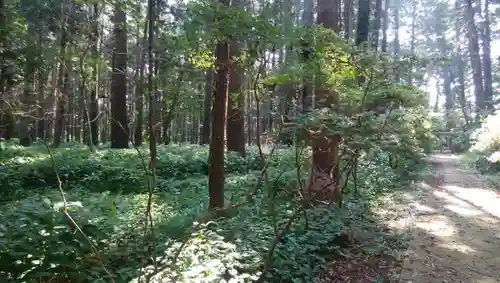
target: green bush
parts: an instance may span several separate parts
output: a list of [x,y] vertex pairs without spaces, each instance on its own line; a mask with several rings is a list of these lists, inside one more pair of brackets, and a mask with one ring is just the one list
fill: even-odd
[[[298,157],[302,170],[297,172],[297,160],[293,149],[279,149],[273,157],[269,170],[269,183],[260,185],[252,203],[232,212],[227,216],[192,230],[193,222],[207,211],[208,193],[206,173],[208,151],[204,146],[160,147],[156,189],[153,201],[153,216],[155,225],[158,260],[163,271],[156,276],[185,281],[235,279],[245,282],[253,282],[260,274],[271,243],[275,239],[274,226],[281,230],[300,204],[297,192],[300,176],[302,183],[307,179],[309,151]],[[61,276],[70,276],[73,282],[108,282],[106,275],[86,239],[69,227],[67,221],[60,211],[60,197],[55,187],[55,175],[48,156],[42,146],[24,149],[10,147],[5,150],[0,178],[10,191],[2,194],[3,199],[12,199],[14,191],[17,200],[5,201],[0,209],[0,218],[4,220],[0,225],[0,278],[2,282],[38,282],[42,279],[62,280]],[[151,254],[151,240],[144,230],[144,213],[146,208],[145,177],[136,151],[99,149],[95,154],[82,147],[73,145],[60,148],[54,152],[72,215],[98,250],[105,265],[116,278],[117,282],[127,282],[139,276],[139,271]],[[337,253],[333,239],[348,227],[344,219],[366,219],[366,203],[396,188],[403,178],[397,168],[391,169],[390,157],[395,154],[379,148],[361,159],[358,171],[358,190],[355,195],[352,182],[346,190],[346,208],[339,210],[330,206],[320,206],[308,209],[307,213],[300,213],[290,230],[278,244],[270,260],[266,278],[286,282],[301,280],[311,282]],[[229,203],[242,203],[255,187],[259,177],[261,160],[256,148],[250,148],[246,159],[230,153],[227,158],[225,196]],[[175,266],[171,265],[173,257],[186,237],[190,237]],[[411,155],[401,155],[399,162],[407,170],[412,169]],[[15,150],[16,154],[7,155]]]
[[[66,188],[72,188],[71,184],[78,184],[84,186],[87,190],[97,192],[108,191],[128,193],[142,192],[146,190],[145,173],[140,159],[136,151],[132,149],[124,150],[117,150],[101,149],[92,155],[84,146],[67,146],[53,151],[59,175]],[[44,146],[25,149],[17,146],[11,146],[0,153],[0,183],[3,192],[0,200],[6,200],[23,197],[31,190],[39,192],[57,185],[57,178],[49,154]],[[208,148],[200,146],[170,146],[159,148],[156,173],[160,178],[167,179],[172,178],[181,179],[196,175],[208,175]],[[235,153],[229,153],[226,158],[225,173],[241,173],[260,169],[260,157],[255,150],[250,152],[245,159]],[[148,150],[142,150],[142,154],[147,156]],[[147,165],[150,160],[145,160]]]

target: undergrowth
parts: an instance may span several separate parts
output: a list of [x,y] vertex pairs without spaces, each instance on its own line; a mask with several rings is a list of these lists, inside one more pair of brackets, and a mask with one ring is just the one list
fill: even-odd
[[497,187],[500,187],[500,129],[498,125],[500,122],[500,112],[496,111],[495,113],[485,118],[481,125],[470,137],[470,142],[472,145],[468,152],[462,157],[465,164],[474,169],[485,177],[485,179]]
[[[8,143],[0,153],[0,183],[2,190],[0,197],[0,278],[0,282],[110,282],[98,261],[104,263],[117,282],[142,282],[145,273],[159,282],[252,282],[260,278],[274,282],[313,282],[325,269],[333,258],[338,257],[343,244],[337,242],[338,236],[352,229],[371,230],[375,236],[362,247],[362,252],[369,254],[395,253],[400,251],[387,248],[383,240],[385,236],[373,212],[382,198],[401,189],[405,172],[417,172],[420,168],[417,161],[409,160],[395,167],[388,152],[380,150],[361,160],[358,167],[356,188],[351,180],[345,190],[346,200],[342,209],[321,205],[299,212],[292,226],[277,244],[272,256],[268,258],[269,248],[275,237],[275,229],[282,230],[299,206],[296,191],[300,185],[297,176],[297,163],[304,165],[299,173],[301,183],[307,179],[307,152],[297,160],[294,150],[287,148],[279,148],[272,157],[268,172],[268,183],[263,182],[251,203],[231,211],[224,217],[201,223],[196,223],[207,210],[208,191],[207,187],[208,151],[206,147],[190,145],[160,147],[154,200],[153,213],[156,246],[152,246],[150,236],[143,232],[147,198],[146,177],[141,167],[137,151],[99,148],[94,154],[82,145],[65,145],[54,152],[58,172],[62,180],[71,215],[99,251],[99,258],[94,255],[88,241],[71,226],[59,211],[63,203],[56,187],[57,179],[48,153],[43,145],[24,148]],[[257,149],[252,148],[245,159],[231,153],[226,160],[226,201],[230,204],[243,203],[259,181],[261,162]],[[266,261],[269,265],[265,275],[260,274]],[[147,157],[147,149],[140,148],[141,153]]]

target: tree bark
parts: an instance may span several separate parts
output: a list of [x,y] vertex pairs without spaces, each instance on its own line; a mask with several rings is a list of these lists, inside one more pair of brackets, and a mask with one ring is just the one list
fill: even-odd
[[56,110],[54,128],[54,134],[53,147],[57,147],[61,144],[64,132],[64,118],[66,111],[67,95],[69,91],[69,68],[67,60],[65,59],[66,55],[66,47],[68,39],[65,28],[63,28],[62,31],[60,43],[60,64],[58,74],[58,82],[56,104]]
[[205,75],[205,93],[203,111],[203,121],[200,136],[200,144],[204,145],[205,144],[209,144],[210,140],[211,116],[212,101],[214,73],[211,69],[207,69]]
[[113,69],[111,81],[111,114],[112,118],[111,125],[111,148],[129,148],[129,135],[127,111],[127,55],[127,40],[126,13],[122,3],[118,2],[115,6],[114,23],[114,28],[115,44],[113,53],[114,59]]
[[467,21],[467,30],[469,45],[469,49],[471,65],[473,74],[474,92],[476,100],[476,109],[478,117],[482,115],[486,105],[485,106],[486,100],[484,94],[483,82],[482,67],[479,49],[478,37],[476,25],[474,19],[475,14],[474,9],[472,5],[472,0],[466,0],[466,10],[465,14]]
[[375,17],[374,21],[374,25],[372,31],[372,41],[373,49],[376,50],[378,49],[379,41],[379,35],[381,26],[382,8],[382,0],[376,0],[375,12],[374,17]]
[[384,0],[384,7],[383,16],[384,20],[383,21],[384,25],[382,35],[381,51],[385,53],[387,52],[387,35],[389,28],[389,14],[390,0]]
[[491,0],[485,0],[484,13],[484,19],[482,32],[483,56],[483,62],[484,84],[484,93],[486,108],[490,111],[494,110],[493,101],[493,86],[492,71],[491,48],[491,28],[490,24],[489,1]]
[[356,45],[359,45],[368,40],[369,33],[370,31],[369,27],[370,13],[370,0],[359,0],[358,18],[357,29],[356,41]]
[[[305,192],[308,199],[312,201],[321,200],[332,200],[340,206],[342,201],[342,194],[339,182],[340,178],[340,172],[339,167],[340,161],[339,154],[340,136],[331,136],[326,133],[321,132],[312,136],[312,148],[313,148],[311,169],[309,179],[309,191]],[[333,29],[338,25],[339,19],[334,17],[336,15],[335,11],[336,7],[328,0],[318,0],[318,11],[317,24],[321,25],[329,29]],[[322,108],[330,108],[339,104],[339,100],[338,93],[333,93],[326,89],[321,85],[316,86],[317,107]]]
[[89,144],[95,145],[99,145],[99,139],[98,132],[99,134],[98,123],[99,125],[98,116],[98,63],[97,59],[99,55],[98,51],[99,31],[99,8],[98,4],[93,4],[93,21],[91,40],[91,52],[93,57],[96,61],[92,67],[92,78],[93,82],[91,85],[92,88],[90,92],[89,114],[88,121],[84,121],[90,123],[90,136]]
[[343,23],[344,29],[344,36],[347,40],[351,38],[352,36],[353,24],[353,4],[354,0],[344,0],[344,6],[343,15],[344,25]]
[[[229,91],[227,111],[227,150],[230,151],[237,152],[244,157],[246,153],[245,149],[244,118],[244,101],[243,86],[245,78],[244,70],[241,65],[237,61],[241,54],[242,43],[238,40],[233,39],[230,43],[230,62]],[[240,9],[244,8],[242,0],[233,0],[231,5],[235,8]]]
[[[209,155],[210,164],[209,165],[209,210],[213,210],[224,207],[224,182],[225,178],[224,165],[224,135],[226,123],[226,108],[228,92],[229,74],[229,45],[227,41],[222,40],[217,43],[215,54],[217,70],[215,78],[215,94],[213,110],[213,121],[212,132]],[[230,0],[220,0],[221,5],[229,6]]]
[[33,142],[34,122],[33,116],[36,116],[36,112],[33,112],[34,107],[35,87],[36,62],[37,52],[35,41],[36,32],[34,24],[29,18],[28,20],[28,42],[24,74],[24,87],[22,100],[23,106],[23,112],[20,121],[19,134],[20,144],[24,146],[29,146]]

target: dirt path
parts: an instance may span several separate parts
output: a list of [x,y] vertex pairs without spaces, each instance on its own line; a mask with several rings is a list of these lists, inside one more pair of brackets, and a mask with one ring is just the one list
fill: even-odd
[[423,203],[411,205],[413,239],[410,245],[409,256],[405,262],[400,282],[424,283],[429,282],[476,282],[481,283],[500,282],[500,195],[481,181],[475,173],[463,168],[458,157],[451,155],[434,155],[429,159],[436,171],[423,188]]

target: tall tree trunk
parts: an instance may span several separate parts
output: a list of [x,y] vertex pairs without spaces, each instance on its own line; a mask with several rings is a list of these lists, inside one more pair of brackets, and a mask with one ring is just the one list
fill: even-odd
[[24,77],[24,88],[22,101],[23,105],[23,115],[20,120],[19,137],[21,145],[28,146],[33,142],[32,137],[32,133],[34,130],[33,118],[37,112],[33,112],[35,99],[35,82],[37,49],[35,42],[36,32],[34,24],[29,18],[28,20],[28,41]]
[[374,21],[374,25],[372,29],[372,40],[373,49],[376,50],[378,49],[379,39],[379,35],[381,26],[382,10],[382,0],[376,0],[376,3],[374,17],[375,17]]
[[[213,110],[213,119],[212,132],[209,155],[210,164],[209,165],[209,209],[213,210],[224,207],[224,182],[225,178],[224,167],[224,135],[226,123],[226,108],[228,92],[229,74],[229,66],[230,62],[229,55],[229,45],[227,41],[218,41],[215,51],[217,71],[215,78],[215,94]],[[229,6],[231,0],[218,0],[222,5]]]
[[483,62],[484,84],[484,94],[486,106],[489,111],[491,111],[494,109],[493,104],[493,85],[492,72],[491,49],[491,28],[490,24],[489,1],[491,0],[485,0],[484,13],[484,19],[482,32],[483,56]]
[[39,120],[37,122],[37,138],[41,139],[45,139],[45,131],[46,117],[45,112],[48,107],[47,100],[45,93],[45,89],[48,78],[48,74],[46,72],[39,70],[38,77],[38,87],[37,85],[38,91],[38,112],[37,116]]
[[[412,17],[411,31],[410,46],[410,53],[412,56],[415,55],[415,51],[416,33],[416,26],[417,8],[417,4],[416,0],[412,0],[412,13],[411,11]],[[413,84],[413,62],[410,67],[408,80],[408,84],[411,85]]]
[[203,121],[200,136],[200,144],[204,145],[209,143],[210,141],[211,115],[212,101],[214,74],[213,70],[207,68],[205,75],[205,93],[203,109]]
[[177,83],[174,88],[170,95],[171,97],[170,106],[167,110],[167,107],[164,107],[165,110],[163,120],[163,141],[166,146],[171,142],[171,136],[169,133],[173,118],[173,114],[174,114],[176,109],[179,105],[179,99],[181,92],[181,88],[183,83],[184,73],[181,69],[178,75]]
[[111,81],[111,114],[112,118],[111,125],[111,148],[129,148],[129,135],[127,111],[127,55],[127,35],[126,20],[127,16],[122,3],[118,2],[115,6],[114,23],[114,28],[115,44],[113,53],[114,59],[113,69]]
[[[395,36],[394,41],[394,55],[399,58],[400,54],[400,42],[399,38],[400,20],[400,14],[401,0],[394,0],[394,18],[395,22],[394,29]],[[398,84],[399,83],[401,78],[399,68],[396,64],[395,71],[395,80]]]
[[[309,186],[310,190],[306,194],[309,200],[333,200],[340,206],[343,199],[339,182],[340,178],[340,172],[339,168],[340,162],[339,153],[340,135],[331,136],[327,133],[322,132],[312,136],[312,148],[313,148],[311,169],[309,180],[310,184]],[[329,29],[334,29],[338,24],[339,19],[334,17],[336,15],[335,11],[335,7],[330,0],[318,0],[318,11],[317,24],[321,25]],[[332,93],[321,84],[317,88],[317,107],[322,108],[329,107],[339,104],[339,98],[338,93]],[[316,74],[321,78],[323,74]],[[320,82],[323,80],[319,79],[316,81]]]
[[64,27],[65,23],[64,19],[60,43],[60,64],[58,74],[58,82],[56,102],[56,110],[54,128],[54,134],[53,147],[57,147],[61,144],[64,132],[64,120],[66,112],[66,103],[68,98],[69,88],[69,64],[67,59],[66,61],[66,47],[68,39],[68,36]]
[[384,0],[384,5],[383,16],[384,20],[383,21],[384,25],[383,29],[382,38],[381,51],[385,53],[387,52],[388,39],[387,35],[389,28],[389,16],[390,0]]
[[143,34],[143,38],[140,46],[138,63],[139,65],[139,78],[136,84],[135,93],[136,99],[135,103],[136,103],[137,114],[136,121],[136,127],[134,133],[134,145],[138,146],[142,145],[143,141],[143,131],[144,109],[144,86],[145,56],[144,47],[147,46],[148,24],[147,20],[144,25]]
[[[301,98],[302,100],[302,112],[304,113],[310,111],[313,107],[313,103],[314,99],[313,94],[313,84],[314,76],[311,74],[305,74],[303,81],[303,86]],[[304,9],[302,21],[302,25],[307,28],[311,28],[313,24],[314,14],[314,0],[304,0]],[[312,37],[307,39],[301,39],[301,58],[303,63],[307,62],[311,59],[313,46]],[[318,0],[320,1],[324,1],[322,9],[318,4],[318,19],[320,16],[325,17],[323,14],[328,13],[329,17],[332,15],[334,6],[332,1]],[[334,22],[332,18],[325,18],[329,23],[332,29],[334,25]]]
[[466,87],[465,84],[465,63],[463,57],[462,49],[462,45],[461,34],[462,36],[461,27],[461,23],[460,21],[461,17],[460,8],[460,4],[457,0],[455,3],[455,14],[456,12],[455,21],[455,37],[457,45],[456,44],[457,48],[455,56],[455,60],[454,64],[458,74],[456,76],[458,80],[458,98],[460,105],[461,111],[463,115],[465,123],[468,128],[470,122],[469,115],[467,109],[467,102],[465,92]]
[[[92,81],[90,94],[89,113],[89,118],[86,122],[90,123],[90,136],[89,144],[95,145],[99,145],[99,139],[98,135],[99,131],[98,127],[99,123],[98,118],[98,91],[99,87],[98,82],[98,61],[96,59],[93,59],[97,61],[92,65]],[[99,30],[99,4],[93,4],[93,21],[91,40],[91,51],[93,58],[97,58],[99,56],[98,52]]]
[[[296,88],[292,82],[287,82],[279,87],[283,90],[280,99],[280,103],[281,113],[285,116],[285,120],[291,118],[292,101],[296,94]],[[283,31],[285,34],[289,34],[293,28],[292,1],[283,1],[282,3]],[[283,60],[285,62],[285,66],[292,66],[294,62],[294,49],[291,43],[280,49]],[[250,133],[251,126],[250,113],[247,117],[248,129],[248,133]],[[246,99],[250,101],[251,97],[250,96]],[[283,56],[283,52],[286,54]],[[251,103],[246,103],[249,105]]]
[[[227,114],[227,150],[230,151],[237,152],[243,156],[247,153],[245,151],[244,118],[244,102],[243,85],[245,80],[243,67],[238,63],[238,59],[241,55],[241,51],[242,43],[238,40],[233,39],[230,43],[230,69],[229,90]],[[243,0],[232,0],[232,7],[239,9],[244,9]]]
[[450,130],[454,128],[453,113],[454,106],[455,100],[454,93],[452,92],[451,85],[453,81],[453,78],[450,70],[450,66],[449,65],[445,65],[442,72],[443,74],[443,92],[445,96],[445,103],[446,123],[447,129]]
[[[0,52],[0,94],[2,97],[6,97],[5,89],[6,75],[6,64],[4,56],[5,49],[6,51],[6,46],[5,42],[7,41],[5,25],[6,21],[6,9],[4,0],[0,0],[0,48],[3,52]],[[8,108],[5,103],[4,99],[0,99],[0,140],[6,136],[5,134],[8,124],[6,123],[7,119]],[[2,148],[0,142],[0,151]]]
[[344,35],[345,39],[349,39],[352,38],[353,24],[353,16],[354,6],[353,4],[354,0],[343,0],[344,2],[343,18],[344,22],[343,24],[344,28]]
[[[154,90],[155,100],[155,121],[162,121],[162,118],[167,115],[168,110],[165,106],[163,98],[163,93],[158,90],[158,80],[155,80]],[[159,15],[161,10],[161,0],[153,0],[154,4],[154,10],[152,11],[154,16],[152,20],[153,25],[150,24],[149,28],[153,28],[153,34],[159,35],[159,25],[155,24],[159,19]],[[151,40],[151,42],[154,53],[151,54],[154,56],[154,77],[159,79],[160,65],[160,56],[157,48]],[[157,144],[161,144],[163,138],[162,133],[163,123],[159,123],[155,125],[155,138]]]
[[370,13],[370,0],[359,0],[358,18],[357,29],[356,41],[356,45],[359,45],[368,40],[369,33],[370,31],[369,27]]
[[478,117],[482,115],[485,109],[485,104],[486,102],[484,94],[483,83],[482,67],[479,49],[478,37],[476,25],[474,19],[475,14],[474,9],[472,4],[472,0],[466,0],[466,9],[465,14],[467,21],[467,30],[469,45],[469,49],[471,65],[473,74],[474,92],[476,100],[476,109]]

